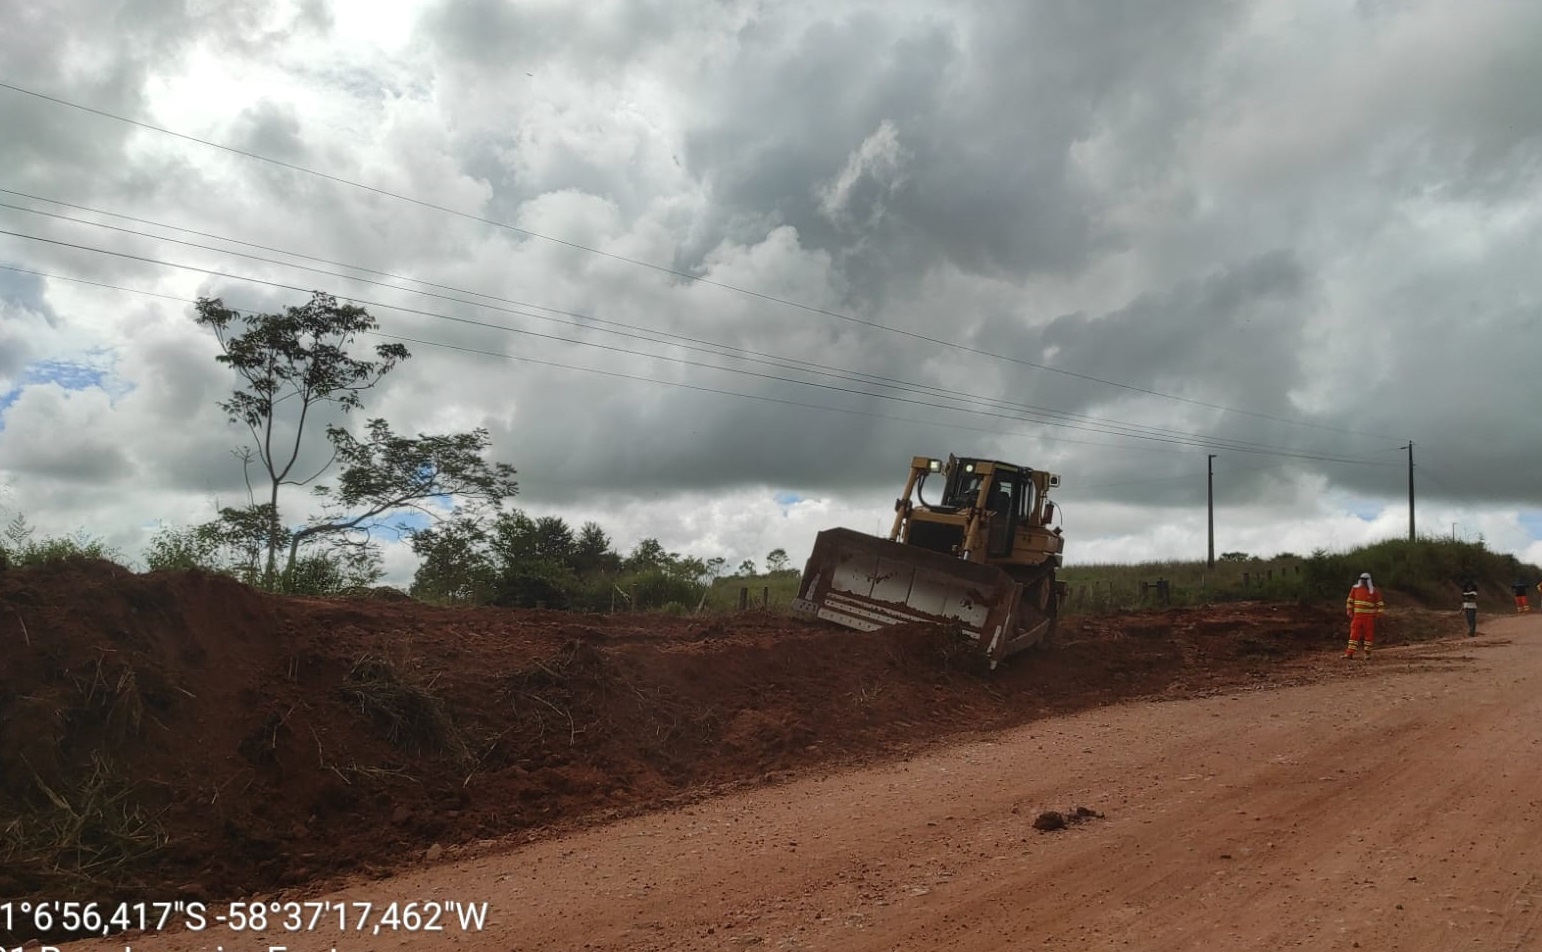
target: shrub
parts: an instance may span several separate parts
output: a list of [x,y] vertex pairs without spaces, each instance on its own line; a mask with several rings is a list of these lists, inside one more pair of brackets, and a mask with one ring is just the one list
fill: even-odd
[[35,529],[19,514],[12,519],[3,532],[5,543],[0,544],[6,562],[13,567],[25,567],[45,564],[75,557],[117,561],[122,557],[120,552],[103,541],[81,530],[71,535],[34,539]]

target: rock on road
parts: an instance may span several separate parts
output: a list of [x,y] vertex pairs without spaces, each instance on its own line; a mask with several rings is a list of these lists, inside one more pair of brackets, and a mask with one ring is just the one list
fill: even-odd
[[[331,901],[464,900],[489,903],[488,925],[479,933],[372,935],[205,932],[78,943],[70,948],[151,950],[338,949],[582,950],[1205,949],[1525,950],[1542,945],[1542,615],[1486,619],[1483,636],[1383,649],[1370,666],[1300,686],[1169,702],[1137,702],[1044,721],[889,763],[785,782],[363,884],[324,897]],[[1063,831],[1041,833],[1032,823],[1041,812],[1081,806],[1104,815]]]

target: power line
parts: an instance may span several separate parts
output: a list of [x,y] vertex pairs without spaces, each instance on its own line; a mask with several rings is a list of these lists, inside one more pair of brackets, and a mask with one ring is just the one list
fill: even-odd
[[[563,311],[440,285],[430,285],[462,293],[563,314],[578,320],[565,320],[447,295],[404,288],[378,281],[177,239],[1,202],[1,207],[218,253],[228,254],[282,267],[289,267],[337,278],[426,296],[474,307],[482,307],[524,317],[614,334],[623,337],[676,346],[720,357],[726,357],[802,373],[816,373],[855,383],[871,384],[909,392],[924,393],[956,402],[1021,410],[1027,413],[1081,419],[1104,426],[1127,428],[1126,424],[1085,415],[1005,401],[989,397],[791,358],[767,354],[738,347],[600,319],[575,312]],[[1128,429],[1137,431],[1164,432],[1181,436],[1193,436],[1186,432],[1167,428],[1129,425]],[[340,267],[376,273],[384,273],[346,263],[326,261]],[[310,256],[262,246],[266,250],[313,260]],[[630,333],[596,325],[612,325],[642,332]],[[395,275],[387,275],[402,280],[418,280]],[[228,240],[214,234],[215,240]],[[159,227],[176,228],[148,222]]]
[[[190,232],[219,241],[227,241],[308,260],[316,260],[339,267],[368,272],[497,301],[559,313],[580,320],[567,320],[429,291],[418,291],[375,280],[215,247],[27,207],[0,202],[0,207],[56,219],[223,254],[228,254],[282,267],[289,267],[346,280],[413,293],[474,307],[483,307],[533,319],[597,330],[627,338],[644,340],[650,343],[672,343],[659,337],[686,342],[674,344],[686,349],[802,373],[814,373],[848,381],[927,395],[967,405],[983,406],[1020,411],[1035,421],[1060,425],[1044,417],[1080,420],[1089,423],[1094,431],[1145,439],[1147,433],[1162,433],[1187,438],[1198,438],[1198,434],[1170,428],[1128,423],[1027,404],[1019,403],[923,384],[744,349],[738,347],[600,319],[579,313],[554,309],[419,280],[346,263],[327,260],[268,246],[262,246],[201,232]],[[0,188],[4,192],[95,213],[118,217],[157,227],[180,231],[191,231],[173,226],[34,196]],[[1248,440],[1212,437],[1218,448],[1277,449],[1274,445]],[[641,332],[641,334],[615,330],[595,324],[617,326]],[[572,343],[589,344],[564,338],[555,338]]]
[[1421,474],[1433,480],[1450,493],[1459,497],[1464,494],[1440,477],[1431,469],[1427,463],[1420,463],[1418,469]]
[[1166,393],[1063,369],[938,338],[719,281],[696,274],[532,231],[500,221],[359,182],[296,164],[176,131],[0,81],[0,88],[190,142],[454,216],[691,281],[720,288],[785,306],[989,358],[1187,404],[1298,426],[1375,438],[1383,436],[1241,409]]
[[[1181,453],[1183,450],[1113,444],[1050,436],[1022,431],[1003,430],[998,427],[977,427],[931,420],[916,419],[847,408],[829,406],[684,383],[525,356],[505,353],[375,331],[369,333],[373,336],[466,353],[630,380],[674,388],[734,397],[809,409],[887,420],[922,426],[1005,435],[1027,436],[1048,441],[1146,452]],[[127,293],[143,295],[186,304],[197,304],[195,299],[15,266],[0,264],[2,269]],[[305,290],[254,279],[241,279],[306,293]],[[257,313],[249,309],[236,309],[238,313]]]
[[[684,383],[517,355],[511,355],[441,342],[375,332],[378,336],[463,352],[510,359],[563,369],[572,370],[708,393],[733,396],[791,406],[877,418],[918,425],[962,429],[999,435],[1028,436],[1049,441],[1119,449],[1177,453],[1182,450],[1122,445],[1049,436],[1023,431],[1004,431],[996,427],[978,427],[924,420],[798,401]],[[197,300],[8,265],[0,265],[4,269],[130,293],[141,294],[194,305]],[[358,299],[350,299],[356,303],[480,326],[498,330],[512,330],[503,326]],[[168,263],[173,266],[302,293],[309,293],[306,288]],[[955,412],[969,412],[922,402],[923,406]]]
[[[1170,444],[1224,449],[1234,452],[1306,459],[1342,459],[1338,457],[1283,448],[1255,448],[1195,435],[1188,439],[1134,433],[1094,426],[1028,418],[1016,415],[946,406],[921,400],[785,377],[627,349],[589,341],[580,341],[503,325],[355,297],[351,297],[358,304],[463,324],[649,358],[809,387],[963,413],[1016,421],[1038,422],[1044,425]],[[0,235],[4,235],[172,268],[244,281],[302,293],[310,293],[308,288],[155,258],[0,229]]]
[[[1083,485],[1079,483],[1069,487],[1069,491],[1110,488],[1131,485],[1142,485],[1151,483],[1198,479],[1196,474],[1179,474],[1165,477],[1148,477],[1137,479]],[[1297,461],[1292,460],[1256,466],[1228,468],[1215,471],[1214,476],[1234,475],[1265,471],[1292,465],[1297,465]],[[1339,460],[1320,460],[1319,462],[1342,465],[1347,464],[1402,469],[1402,464],[1378,462],[1362,458],[1358,459],[1352,457]],[[1366,454],[1367,456],[1385,452],[1381,450]]]
[[[1079,440],[1020,431],[1004,431],[997,427],[980,427],[910,418],[855,409],[830,406],[685,383],[517,355],[512,355],[442,342],[382,333],[378,336],[469,353],[517,360],[546,366],[662,385],[700,392],[733,396],[790,406],[856,415],[926,426],[953,428],[1002,435],[1028,436],[1050,441],[1128,450],[1179,453],[1184,451]],[[139,294],[191,304],[197,301],[161,293],[8,265],[0,265],[4,269],[129,293]],[[308,289],[267,280],[223,273],[176,263],[151,261],[172,267],[244,281],[299,293],[311,293]],[[511,329],[498,325],[424,311],[356,299],[355,303],[506,331]],[[140,260],[141,256],[40,239],[48,242]],[[917,401],[906,401],[937,409],[961,413],[971,412]],[[1265,455],[1294,455],[1262,451],[1253,451]],[[865,396],[885,396],[857,392]]]

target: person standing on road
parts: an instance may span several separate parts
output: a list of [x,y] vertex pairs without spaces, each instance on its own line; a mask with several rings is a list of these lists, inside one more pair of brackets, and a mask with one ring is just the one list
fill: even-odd
[[1518,579],[1512,587],[1515,598],[1517,614],[1531,611],[1528,601],[1528,591],[1529,587],[1527,583]]
[[1469,580],[1464,586],[1462,594],[1462,607],[1467,621],[1469,638],[1476,635],[1477,603],[1477,587],[1474,581]]
[[1370,573],[1362,572],[1356,585],[1352,587],[1346,600],[1346,613],[1350,620],[1350,632],[1345,658],[1354,658],[1357,647],[1362,649],[1366,660],[1370,657],[1374,636],[1375,618],[1384,612],[1384,598],[1374,585]]

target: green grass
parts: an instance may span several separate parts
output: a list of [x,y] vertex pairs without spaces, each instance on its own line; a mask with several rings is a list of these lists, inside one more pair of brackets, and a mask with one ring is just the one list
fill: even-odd
[[[1459,586],[1470,577],[1478,582],[1484,611],[1507,609],[1511,604],[1510,584],[1521,578],[1534,586],[1542,577],[1542,568],[1521,562],[1513,556],[1490,551],[1483,544],[1424,537],[1416,541],[1393,540],[1341,551],[1318,550],[1308,555],[1280,554],[1270,558],[1230,558],[1209,567],[1202,561],[1157,561],[1134,564],[1069,564],[1057,575],[1070,587],[1063,614],[1074,615],[1163,606],[1156,583],[1166,579],[1169,605],[1177,606],[1248,600],[1333,604],[1341,601],[1362,570],[1371,572],[1379,585],[1427,608],[1457,610]],[[708,593],[704,611],[729,612],[738,610],[741,588],[747,591],[747,607],[786,610],[799,589],[800,573],[788,572],[717,579]],[[1540,597],[1533,587],[1534,602]]]
[[1459,606],[1459,588],[1468,578],[1476,580],[1488,610],[1510,604],[1510,585],[1519,578],[1534,586],[1542,576],[1542,569],[1522,562],[1510,555],[1492,552],[1482,544],[1433,537],[1414,540],[1390,540],[1353,549],[1334,551],[1320,549],[1307,556],[1288,555],[1220,561],[1211,569],[1203,562],[1156,562],[1133,565],[1069,565],[1059,574],[1071,587],[1066,609],[1069,614],[1125,609],[1158,603],[1154,584],[1159,578],[1168,580],[1172,605],[1249,600],[1331,603],[1342,599],[1362,571],[1370,571],[1378,584],[1425,607],[1453,610]]
[[739,610],[741,588],[746,591],[747,607],[786,611],[790,606],[792,598],[797,596],[801,580],[801,571],[789,570],[783,572],[752,576],[737,576],[716,579],[707,594],[704,611],[717,612],[729,612]]
[[[1266,559],[1218,562],[1212,569],[1203,561],[1191,562],[1168,561],[1131,564],[1089,564],[1064,566],[1057,577],[1067,583],[1069,591],[1063,610],[1065,614],[1082,614],[1163,604],[1158,581],[1167,582],[1168,598],[1165,604],[1186,605],[1243,600],[1300,600],[1311,571],[1308,558],[1289,556]],[[1345,591],[1352,583],[1352,578],[1344,583]]]

